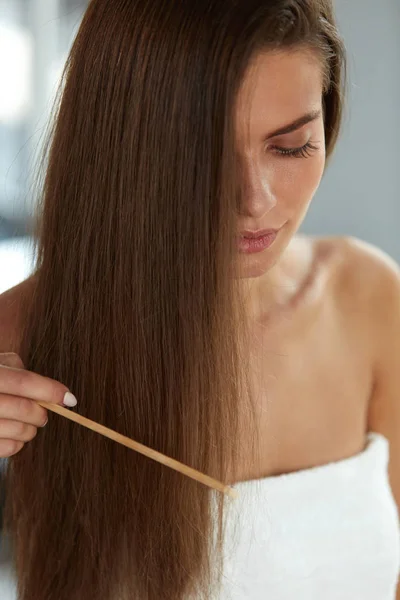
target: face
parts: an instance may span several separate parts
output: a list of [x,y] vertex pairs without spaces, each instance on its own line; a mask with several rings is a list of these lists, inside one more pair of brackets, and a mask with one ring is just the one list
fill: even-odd
[[[325,140],[322,107],[323,78],[321,64],[317,56],[308,50],[290,51],[264,53],[257,58],[243,83],[238,100],[236,132],[240,166],[244,186],[241,192],[241,208],[238,220],[238,233],[244,230],[257,231],[267,229],[281,229],[272,244],[257,253],[248,253],[238,250],[241,277],[259,277],[276,264],[301,224],[322,177],[325,164]],[[306,118],[295,129],[288,127],[302,117]]]

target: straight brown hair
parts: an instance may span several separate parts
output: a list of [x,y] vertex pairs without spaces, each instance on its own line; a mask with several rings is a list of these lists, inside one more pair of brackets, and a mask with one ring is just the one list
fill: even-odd
[[[235,238],[241,186],[234,129],[237,94],[253,58],[262,51],[309,47],[319,53],[325,75],[324,104],[327,158],[332,154],[340,128],[343,102],[345,55],[329,0],[91,0],[65,66],[40,166],[37,223],[34,233],[36,252],[33,294],[26,307],[20,354],[27,369],[63,382],[78,398],[77,412],[218,479],[234,483],[246,458],[258,455],[257,412],[250,381],[249,330],[239,284]],[[7,464],[5,524],[11,538],[20,600],[174,600],[217,597],[221,579],[226,499],[222,494],[49,411],[49,424]],[[243,447],[242,439],[253,440],[253,447]]]

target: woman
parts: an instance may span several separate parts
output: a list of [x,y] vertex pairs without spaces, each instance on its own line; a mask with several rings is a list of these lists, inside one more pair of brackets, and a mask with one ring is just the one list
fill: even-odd
[[[9,456],[5,516],[13,544],[20,600],[142,599],[237,598],[394,598],[398,569],[398,524],[395,500],[400,501],[400,417],[396,402],[399,384],[395,361],[400,329],[400,281],[397,265],[377,250],[354,239],[305,237],[296,234],[322,177],[337,140],[342,115],[345,56],[329,0],[152,1],[91,0],[66,65],[63,91],[51,140],[37,230],[38,256],[34,276],[2,296],[2,351],[19,355],[6,357],[1,376],[1,456]],[[251,545],[251,521],[237,551],[248,563],[224,562],[224,526],[237,522],[224,507],[224,498],[199,483],[49,412],[49,425],[37,432],[48,415],[34,400],[61,401],[67,390],[76,395],[78,412],[241,490],[253,524],[265,526],[265,546]],[[392,495],[386,472],[390,442]]]

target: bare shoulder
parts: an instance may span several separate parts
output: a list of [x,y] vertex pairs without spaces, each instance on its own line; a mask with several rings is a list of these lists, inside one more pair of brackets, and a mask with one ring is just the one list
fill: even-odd
[[396,309],[400,296],[400,268],[397,262],[383,250],[370,243],[351,236],[332,236],[326,237],[313,238],[315,253],[331,274],[335,294],[346,303],[356,303],[360,310],[364,308],[367,312],[373,311],[375,317],[384,319],[388,309],[392,308]]
[[[328,275],[329,286],[325,286],[327,295],[333,301],[336,313],[342,326],[359,342],[360,353],[368,357],[375,394],[370,403],[380,407],[374,413],[373,421],[376,429],[378,419],[377,415],[382,413],[382,399],[377,404],[376,397],[389,396],[378,391],[393,378],[392,373],[399,372],[397,362],[400,356],[400,268],[397,262],[384,251],[374,245],[354,237],[343,236],[314,238],[315,253]],[[398,394],[400,381],[396,381],[395,387]]]
[[19,352],[20,338],[20,327],[21,319],[32,295],[36,279],[35,274],[24,281],[0,294],[0,352]]
[[378,280],[382,283],[392,284],[397,281],[400,271],[399,264],[383,250],[372,244],[354,237],[341,237],[338,241],[343,253],[344,262],[343,267],[347,265],[347,269],[343,269],[350,275],[353,271],[353,277],[358,273],[360,277],[372,281]]

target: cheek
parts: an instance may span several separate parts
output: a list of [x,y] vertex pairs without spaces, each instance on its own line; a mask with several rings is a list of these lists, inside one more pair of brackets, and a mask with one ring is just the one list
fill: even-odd
[[285,164],[280,165],[275,171],[276,179],[276,190],[278,199],[285,204],[293,206],[295,205],[302,206],[308,204],[311,200],[320,184],[324,170],[325,164],[325,151],[318,151],[308,158],[294,158],[283,161]]
[[316,153],[316,155],[309,159],[310,164],[304,168],[303,178],[304,184],[304,189],[307,190],[310,200],[315,193],[320,184],[323,174],[325,166],[325,151]]

